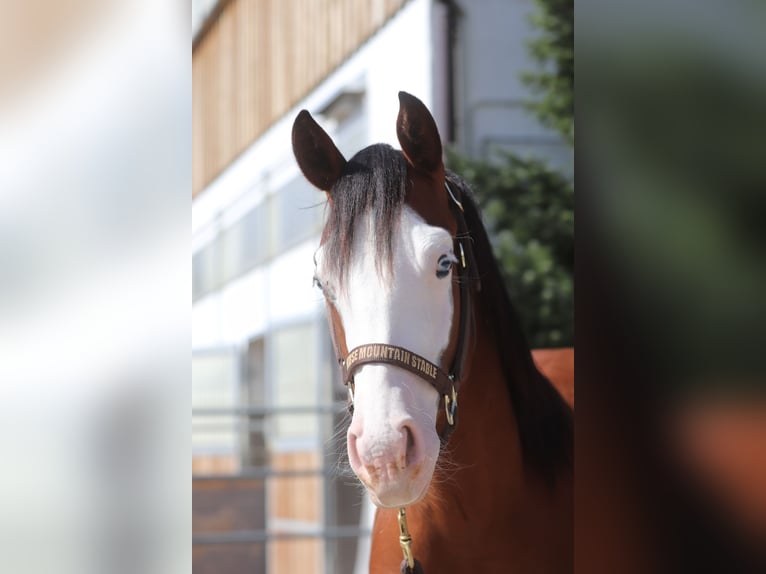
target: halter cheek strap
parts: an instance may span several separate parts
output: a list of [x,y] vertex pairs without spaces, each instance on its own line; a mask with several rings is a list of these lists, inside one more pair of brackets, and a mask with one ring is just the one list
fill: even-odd
[[[361,345],[344,354],[345,345],[335,332],[335,321],[331,321],[331,332],[333,344],[345,385],[349,388],[350,410],[353,410],[354,373],[362,366],[372,364],[386,364],[399,367],[419,377],[431,385],[438,392],[444,403],[447,424],[440,434],[441,441],[446,442],[457,424],[457,398],[469,347],[468,341],[473,324],[473,307],[471,299],[472,286],[468,271],[469,267],[475,269],[475,261],[462,205],[445,180],[446,190],[454,203],[453,212],[457,221],[457,233],[456,244],[459,260],[456,266],[460,297],[460,311],[457,340],[454,357],[449,373],[425,358],[405,348],[393,345],[374,343]],[[337,313],[333,318],[339,320]],[[332,306],[331,312],[336,313]]]

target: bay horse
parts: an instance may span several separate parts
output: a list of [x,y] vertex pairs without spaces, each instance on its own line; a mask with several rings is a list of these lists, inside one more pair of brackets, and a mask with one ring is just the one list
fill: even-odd
[[[315,282],[325,295],[332,338],[352,411],[346,442],[350,465],[377,508],[372,536],[370,573],[397,572],[571,572],[573,565],[572,456],[573,410],[536,365],[508,297],[472,192],[459,176],[445,169],[438,127],[424,103],[402,91],[396,127],[401,152],[385,144],[370,145],[347,161],[327,134],[305,109],[298,114],[292,130],[292,145],[298,165],[309,182],[327,194],[329,211],[315,260]],[[573,355],[571,351],[547,351],[538,357],[571,397]]]

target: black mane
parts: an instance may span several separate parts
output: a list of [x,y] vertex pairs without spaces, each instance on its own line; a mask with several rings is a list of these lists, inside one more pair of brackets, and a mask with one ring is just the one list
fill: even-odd
[[[572,466],[573,420],[572,411],[549,381],[535,366],[525,337],[509,297],[472,192],[466,182],[454,173],[447,171],[447,178],[451,188],[459,191],[465,211],[466,222],[470,233],[482,287],[478,300],[481,307],[479,315],[493,334],[511,401],[516,415],[522,451],[526,461],[551,480],[559,468]],[[355,224],[359,217],[370,217],[376,258],[380,265],[391,265],[394,234],[405,199],[407,184],[407,165],[402,153],[384,144],[376,144],[363,149],[348,162],[345,172],[332,189],[329,215],[323,238],[328,251],[331,271],[343,281],[353,245]]]

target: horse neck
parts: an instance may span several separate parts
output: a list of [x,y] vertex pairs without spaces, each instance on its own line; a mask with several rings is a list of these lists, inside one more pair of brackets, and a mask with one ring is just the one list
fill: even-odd
[[[459,505],[451,502],[469,499],[462,510],[467,515],[475,514],[485,520],[490,520],[494,512],[508,506],[512,492],[518,492],[523,471],[516,418],[502,371],[496,344],[481,317],[477,317],[476,345],[465,378],[462,382],[459,397],[459,422],[442,456],[425,501],[432,513],[447,516],[456,512]],[[478,492],[493,492],[492,500],[474,496]]]

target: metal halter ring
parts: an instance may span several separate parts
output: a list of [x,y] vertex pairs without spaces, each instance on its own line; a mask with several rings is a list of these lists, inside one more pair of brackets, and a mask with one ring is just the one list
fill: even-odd
[[464,249],[461,241],[458,244],[460,252],[460,258],[461,264],[464,269],[466,268],[466,261]]
[[450,426],[454,426],[454,417],[456,413],[457,409],[457,393],[453,383],[451,390],[451,395],[444,395],[445,403],[445,410],[447,421]]
[[452,191],[447,181],[445,179],[445,187],[449,195],[453,202],[457,205],[461,212],[465,212],[462,204],[456,197]]

